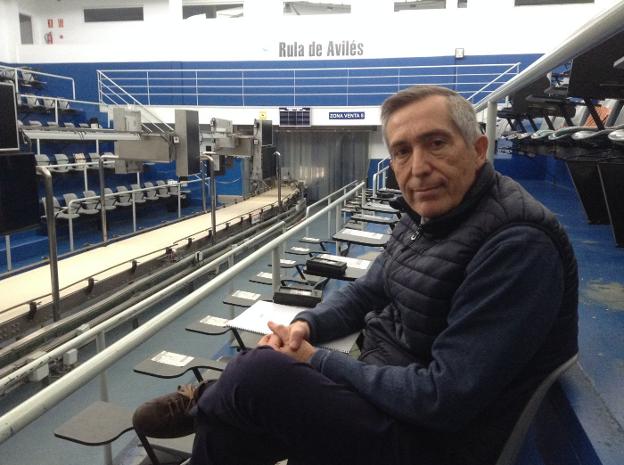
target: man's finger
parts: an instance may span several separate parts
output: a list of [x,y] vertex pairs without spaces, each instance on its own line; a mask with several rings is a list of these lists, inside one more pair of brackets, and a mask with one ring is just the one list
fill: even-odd
[[280,337],[285,344],[288,341],[289,337],[289,332],[288,328],[282,325],[276,323],[272,321],[269,321],[268,324],[269,329],[276,335]]

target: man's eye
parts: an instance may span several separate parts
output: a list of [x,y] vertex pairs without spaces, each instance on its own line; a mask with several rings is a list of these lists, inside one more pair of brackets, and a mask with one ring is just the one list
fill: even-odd
[[399,159],[406,158],[410,153],[409,149],[406,147],[399,147],[394,150],[392,154],[395,158]]
[[438,150],[443,148],[446,144],[446,140],[442,138],[435,138],[437,139],[433,139],[430,141],[430,145],[433,150]]

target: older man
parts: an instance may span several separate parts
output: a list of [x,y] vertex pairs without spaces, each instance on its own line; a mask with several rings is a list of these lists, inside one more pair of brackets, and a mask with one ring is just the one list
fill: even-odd
[[[480,133],[472,106],[456,93],[444,88],[428,86],[408,88],[387,99],[382,108],[382,123],[392,165],[403,196],[395,204],[405,212],[386,248],[365,276],[332,294],[314,309],[300,313],[290,327],[271,325],[273,334],[260,340],[261,347],[233,359],[219,381],[202,390],[195,407],[197,432],[192,464],[269,464],[288,456],[290,464],[493,464],[530,394],[548,373],[577,352],[577,268],[569,240],[554,216],[514,181],[495,172],[486,158],[487,138]],[[313,344],[363,330],[360,358],[315,348]]]

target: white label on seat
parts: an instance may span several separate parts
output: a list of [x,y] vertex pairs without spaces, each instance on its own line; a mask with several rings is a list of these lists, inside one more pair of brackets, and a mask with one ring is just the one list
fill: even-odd
[[257,274],[257,276],[263,278],[272,279],[273,276],[272,273],[265,272],[261,272]]
[[301,240],[310,241],[314,241],[312,242],[320,241],[320,239],[312,237],[308,237],[306,236],[301,238],[303,239]]
[[281,259],[280,260],[280,264],[285,265],[295,265],[296,263],[296,261],[295,260]]
[[236,290],[232,295],[233,297],[237,297],[242,299],[251,300],[257,300],[260,296],[260,294],[241,290]]
[[200,320],[200,323],[219,327],[227,327],[227,324],[229,320],[209,315]]
[[190,363],[195,357],[174,353],[166,351],[163,351],[154,357],[153,356],[152,361],[163,364],[182,367]]
[[310,249],[309,248],[299,247],[293,246],[291,249],[295,251],[302,252],[306,252],[306,253],[310,251]]
[[365,270],[369,267],[372,262],[368,260],[358,259],[356,258],[339,256],[328,254],[322,254],[318,256],[321,258],[347,263],[348,267],[356,268]]

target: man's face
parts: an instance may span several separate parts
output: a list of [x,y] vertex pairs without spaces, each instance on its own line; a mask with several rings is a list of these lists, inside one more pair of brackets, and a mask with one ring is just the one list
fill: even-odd
[[449,117],[446,96],[431,96],[403,107],[391,115],[386,125],[386,136],[391,157],[391,165],[404,198],[414,211],[425,218],[433,218],[444,214],[460,204],[465,194],[474,182],[477,173],[486,160],[487,138],[482,136],[471,146],[467,145],[458,129]]

